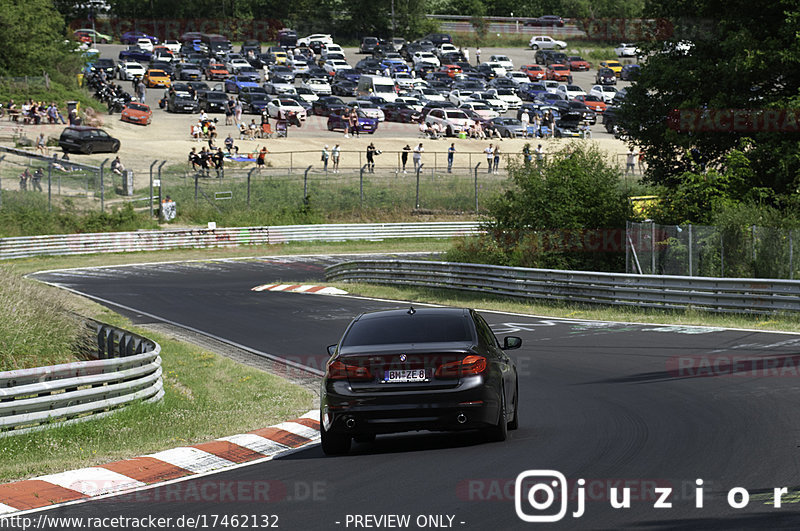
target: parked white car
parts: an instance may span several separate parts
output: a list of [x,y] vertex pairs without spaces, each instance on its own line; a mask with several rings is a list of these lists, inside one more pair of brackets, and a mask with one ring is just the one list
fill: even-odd
[[296,94],[303,100],[307,102],[312,103],[318,100],[319,96],[310,89],[302,86],[297,86],[299,87],[295,87]]
[[476,92],[473,90],[459,89],[455,89],[450,92],[447,99],[453,103],[457,106],[461,106],[465,103],[470,102],[475,100],[470,97]]
[[228,61],[225,65],[228,71],[232,74],[236,74],[241,68],[246,67],[251,67],[249,62],[243,58],[238,57],[234,57]]
[[324,44],[333,44],[333,40],[330,34],[312,34],[308,36],[298,39],[296,45],[297,47],[304,46],[309,46],[312,41],[318,41]]
[[505,77],[507,73],[506,69],[499,63],[495,62],[484,62],[481,66],[485,65],[492,69],[496,77]]
[[467,131],[474,123],[462,109],[447,109],[437,108],[430,111],[424,120],[427,125],[432,125],[436,123],[446,136],[453,136],[462,131]]
[[466,102],[459,106],[460,109],[465,110],[471,110],[473,111],[482,118],[489,120],[500,116],[500,114],[488,105],[482,102],[474,101]]
[[594,85],[590,90],[589,94],[596,96],[602,99],[606,104],[611,103],[618,90],[615,87],[606,85]]
[[149,39],[145,38],[141,38],[136,41],[136,46],[137,46],[142,49],[147,51],[152,52],[154,48],[153,42]]
[[528,75],[521,71],[510,71],[505,75],[510,79],[517,85],[524,83],[529,83],[530,79]]
[[440,66],[440,62],[438,58],[433,53],[429,52],[422,51],[418,51],[413,54],[412,58],[414,66],[425,63],[433,65],[438,68]]
[[414,83],[415,79],[410,74],[402,72],[398,72],[394,74],[393,78],[396,84],[400,90],[410,90],[414,88]]
[[490,95],[506,103],[509,109],[517,109],[521,107],[522,101],[516,93],[514,89],[506,88],[494,88],[486,91],[486,95]]
[[131,81],[135,78],[142,78],[146,72],[145,67],[138,62],[126,61],[118,64],[118,78],[121,80],[126,80]]
[[545,86],[545,88],[548,93],[552,93],[555,94],[560,84],[558,81],[552,80],[544,80],[540,82]]
[[349,108],[354,108],[360,110],[369,118],[377,119],[380,123],[385,120],[385,116],[382,110],[378,106],[378,105],[370,101],[356,100],[347,104]]
[[174,54],[179,54],[181,46],[180,41],[176,40],[164,40],[161,45],[165,47]]
[[332,43],[330,44],[326,44],[322,47],[321,54],[339,53],[343,55],[341,56],[345,56],[345,52],[341,46],[337,44]]
[[486,92],[482,93],[475,93],[470,96],[470,99],[479,101],[484,103],[488,105],[493,109],[502,114],[508,111],[508,104],[504,101]]
[[298,118],[303,122],[306,118],[306,110],[298,103],[294,100],[289,98],[273,98],[267,105],[267,109],[269,116],[276,119],[285,117],[287,112],[291,111],[297,113]]
[[618,57],[636,57],[640,52],[638,48],[634,44],[628,43],[622,43],[614,49],[615,52]]
[[441,43],[437,48],[437,53],[440,57],[445,54],[450,53],[456,53],[460,50],[451,43]]
[[397,103],[403,103],[410,107],[416,111],[421,112],[423,108],[423,103],[418,99],[413,97],[407,96],[403,96],[401,97],[397,97],[396,100]]
[[422,87],[409,93],[412,96],[417,98],[424,103],[433,102],[439,102],[446,101],[446,98],[436,90],[428,87]]
[[554,39],[548,36],[532,36],[529,42],[529,46],[534,50],[545,49],[565,49],[567,46],[566,42]]
[[324,69],[329,73],[333,72],[334,73],[339,70],[349,70],[353,68],[346,61],[339,59],[330,59],[323,64],[322,68]]
[[294,84],[286,82],[278,81],[272,81],[264,84],[264,88],[267,92],[269,94],[281,95],[286,94],[296,94],[296,90]]
[[308,88],[318,95],[331,95],[331,87],[329,83],[326,79],[322,78],[310,78],[300,86]]
[[564,96],[566,100],[571,100],[579,96],[585,96],[586,92],[576,85],[568,84],[564,85],[560,85],[557,89],[555,93]]
[[491,55],[488,62],[495,62],[500,64],[504,68],[508,71],[513,70],[514,66],[512,60],[506,55]]

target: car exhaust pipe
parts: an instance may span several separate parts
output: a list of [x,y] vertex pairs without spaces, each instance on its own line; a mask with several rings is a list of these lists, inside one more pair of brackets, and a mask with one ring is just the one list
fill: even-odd
[[459,413],[457,416],[457,421],[459,424],[463,424],[467,422],[467,418],[465,414],[463,413]]
[[356,420],[352,417],[348,417],[345,421],[345,425],[348,429],[352,429],[354,428],[356,424]]

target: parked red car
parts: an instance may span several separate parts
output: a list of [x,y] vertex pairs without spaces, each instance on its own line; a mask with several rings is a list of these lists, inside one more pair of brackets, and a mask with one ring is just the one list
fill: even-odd
[[548,80],[565,81],[569,81],[571,77],[571,72],[569,67],[563,64],[552,64],[546,68],[546,76]]
[[539,65],[535,64],[528,64],[520,67],[520,71],[524,72],[529,78],[533,82],[542,80],[546,78],[546,73],[543,67]]
[[591,64],[579,56],[569,56],[567,60],[567,64],[572,71],[589,71]]
[[121,112],[121,120],[127,122],[140,125],[147,125],[151,123],[152,117],[152,111],[148,105],[135,102],[128,102]]

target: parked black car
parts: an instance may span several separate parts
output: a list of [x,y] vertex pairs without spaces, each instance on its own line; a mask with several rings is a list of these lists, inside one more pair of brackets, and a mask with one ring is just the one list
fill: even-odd
[[357,94],[358,83],[356,82],[345,79],[340,79],[334,81],[331,85],[331,91],[333,95],[338,96],[351,96],[355,97]]
[[641,69],[640,65],[636,64],[623,65],[620,75],[621,80],[635,81],[638,77]]
[[452,38],[449,34],[443,33],[433,33],[424,37],[424,40],[429,41],[435,46],[437,47],[442,44],[446,43],[451,44],[452,42]]
[[483,317],[474,310],[454,308],[411,308],[407,310],[390,310],[361,314],[350,323],[338,345],[328,346],[330,356],[323,379],[320,411],[322,448],[327,455],[348,453],[353,438],[358,442],[370,442],[379,434],[423,430],[449,431],[479,429],[492,441],[506,440],[507,430],[518,428],[518,383],[515,363],[504,351],[521,347],[520,337],[508,336],[500,343]]
[[199,109],[197,100],[183,93],[175,92],[168,95],[166,107],[167,112],[173,112],[178,113],[182,112],[187,113],[193,113],[198,112]]
[[596,84],[607,85],[616,85],[617,79],[614,71],[609,68],[599,68],[596,74]]
[[291,29],[284,28],[278,32],[278,45],[286,49],[292,49],[296,47],[298,38],[297,34],[295,30]]
[[68,126],[62,132],[59,141],[60,148],[65,152],[90,154],[97,153],[116,153],[120,147],[120,141],[112,137],[105,131],[96,127],[82,126]]
[[364,54],[372,54],[378,46],[380,44],[380,40],[376,37],[368,37],[363,38],[359,47],[359,53]]
[[546,27],[564,27],[564,21],[562,17],[553,15],[545,15],[540,17],[532,19],[526,20],[524,24],[525,26]]
[[261,53],[261,44],[259,40],[245,40],[240,48],[240,52],[242,56],[246,56],[249,51],[253,51],[253,54],[257,55]]
[[389,122],[410,123],[417,123],[421,117],[421,113],[404,103],[398,102],[391,102],[386,104],[382,107],[385,117],[385,121]]
[[313,114],[321,116],[328,116],[333,112],[338,112],[347,108],[346,104],[339,98],[334,96],[323,96],[312,103],[312,110]]
[[198,100],[199,110],[211,113],[224,113],[229,99],[226,93],[218,91],[208,91],[199,95]]

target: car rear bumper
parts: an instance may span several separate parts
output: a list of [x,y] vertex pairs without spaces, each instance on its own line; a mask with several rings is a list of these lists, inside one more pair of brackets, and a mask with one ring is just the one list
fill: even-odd
[[485,428],[496,424],[500,408],[500,397],[492,388],[484,385],[480,379],[470,384],[463,383],[455,388],[439,391],[411,393],[351,393],[347,396],[327,394],[322,399],[321,416],[326,430],[354,435],[363,434],[381,434],[423,430],[440,431],[464,430]]

